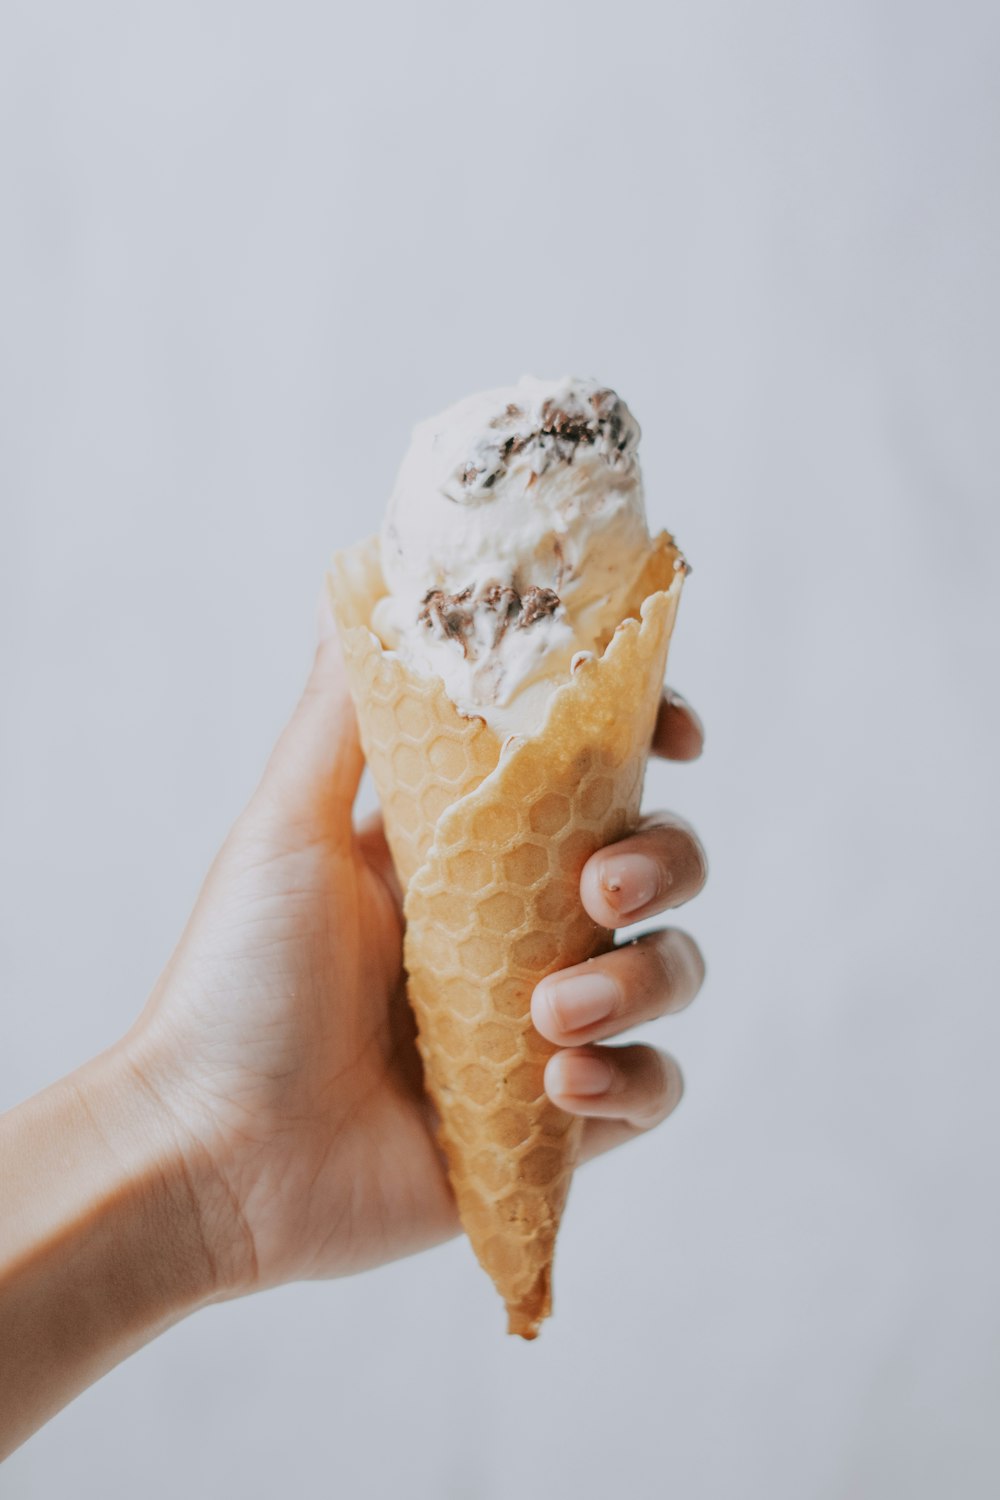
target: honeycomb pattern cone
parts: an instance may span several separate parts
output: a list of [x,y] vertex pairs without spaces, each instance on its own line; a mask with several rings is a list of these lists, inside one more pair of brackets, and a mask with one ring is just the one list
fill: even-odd
[[359,716],[363,743],[382,803],[387,835],[405,891],[405,962],[427,1087],[440,1117],[440,1137],[461,1219],[477,1256],[507,1304],[510,1332],[532,1339],[551,1310],[551,1274],[556,1235],[579,1150],[583,1121],[556,1108],[543,1092],[543,1069],[554,1048],[534,1030],[529,998],[540,977],[608,948],[611,935],[588,919],[579,902],[579,876],[590,854],[634,828],[685,564],[666,533],[655,541],[633,602],[635,616],[620,624],[601,656],[587,659],[553,695],[539,734],[514,741],[505,748],[481,720],[461,717],[438,680],[412,674],[367,628],[373,605],[384,591],[374,539],[334,558],[330,590]]
[[379,563],[377,538],[372,538],[334,557],[328,582],[333,612],[338,625],[366,758],[379,794],[388,842],[404,890],[427,856],[441,815],[448,807],[478,787],[499,762],[500,742],[482,720],[460,716],[440,680],[410,672],[396,657],[385,653],[368,627],[374,602],[386,592]]

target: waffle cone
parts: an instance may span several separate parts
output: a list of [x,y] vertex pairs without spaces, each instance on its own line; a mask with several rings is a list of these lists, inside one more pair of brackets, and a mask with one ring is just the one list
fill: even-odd
[[389,845],[405,892],[405,963],[427,1088],[440,1118],[439,1133],[462,1223],[480,1262],[507,1303],[510,1332],[532,1339],[551,1310],[551,1273],[555,1239],[580,1145],[583,1121],[560,1110],[545,1096],[542,1072],[554,1048],[532,1027],[529,1004],[534,985],[548,973],[582,961],[609,947],[612,935],[592,922],[579,903],[579,877],[590,854],[634,829],[685,564],[665,533],[653,543],[627,619],[618,626],[602,655],[585,660],[553,694],[542,729],[505,747],[482,719],[461,716],[439,680],[414,673],[368,629],[373,606],[385,591],[374,538],[334,558],[330,586],[366,755],[380,797]]

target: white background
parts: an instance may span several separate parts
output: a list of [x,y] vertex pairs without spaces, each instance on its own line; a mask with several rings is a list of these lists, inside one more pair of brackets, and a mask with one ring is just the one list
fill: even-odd
[[347,1282],[293,1287],[198,1315],[116,1370],[31,1441],[0,1473],[3,1500],[228,1494],[497,1500],[611,1496],[795,1500],[996,1496],[1000,1482],[997,907],[997,624],[1000,347],[1000,12],[994,4],[875,0],[652,3],[123,4],[7,0],[0,11],[1,1016],[0,1105],[12,1104],[108,1044],[131,1022],[169,952],[214,849],[246,797],[306,672],[320,580],[329,552],[374,528],[413,420],[472,390],[522,374],[590,373],[618,387],[639,416],[652,523],[674,528],[692,561],[670,671],[706,716],[709,748],[700,766],[656,769],[649,791],[696,821],[713,859],[711,885],[684,918],[706,948],[711,976],[698,1006],[647,1033],[680,1056],[688,1098],[664,1130],[579,1174],[557,1254],[557,1316],[532,1347],[505,1338],[500,1305],[464,1242]]

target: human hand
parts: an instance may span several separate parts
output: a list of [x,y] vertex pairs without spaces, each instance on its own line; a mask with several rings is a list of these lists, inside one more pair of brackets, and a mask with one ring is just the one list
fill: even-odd
[[[120,1046],[121,1058],[186,1167],[220,1297],[295,1279],[348,1274],[425,1248],[457,1233],[459,1224],[421,1075],[402,968],[402,902],[379,818],[354,826],[353,806],[364,762],[337,641],[328,623],[304,695],[271,758],[261,782],[212,866],[189,923],[143,1015]],[[533,1023],[559,1049],[545,1069],[546,1092],[561,1109],[588,1116],[582,1154],[590,1157],[664,1120],[681,1097],[681,1074],[672,1059],[648,1046],[600,1046],[618,1032],[689,1003],[705,972],[698,948],[688,935],[669,928],[541,981],[532,1000]],[[581,900],[594,921],[615,929],[682,903],[699,891],[707,873],[702,846],[680,818],[647,817],[634,835],[591,857],[581,876]],[[681,699],[667,693],[658,718],[653,752],[677,761],[697,757],[703,740],[698,719]]]

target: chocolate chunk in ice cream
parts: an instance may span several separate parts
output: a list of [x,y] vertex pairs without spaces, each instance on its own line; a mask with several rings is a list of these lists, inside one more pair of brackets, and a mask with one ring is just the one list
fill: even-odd
[[[629,461],[628,449],[638,443],[639,429],[624,403],[613,390],[603,387],[588,390],[583,382],[564,381],[558,395],[547,396],[536,411],[527,411],[516,403],[509,403],[488,423],[489,433],[479,435],[475,455],[463,464],[455,476],[463,496],[467,498],[492,488],[506,473],[512,457],[530,451],[533,473],[542,475],[553,462],[572,463],[579,446],[600,447],[610,466]],[[491,437],[495,430],[509,429],[507,437]],[[460,497],[446,490],[452,500]]]
[[624,617],[650,548],[637,450],[641,431],[625,402],[604,383],[572,377],[546,381],[525,377],[517,385],[480,393],[417,426],[396,483],[382,535],[381,564],[387,592],[374,609],[373,630],[414,669],[438,676],[461,713],[484,718],[496,733],[523,732],[540,723],[553,689],[570,678],[570,663],[579,652],[601,651]]
[[513,586],[492,583],[475,595],[470,586],[457,593],[449,593],[439,588],[428,590],[418,612],[418,624],[441,638],[460,643],[465,660],[475,660],[486,653],[497,649],[508,629],[526,629],[554,614],[560,606],[559,596],[551,589],[532,585],[522,596]]

